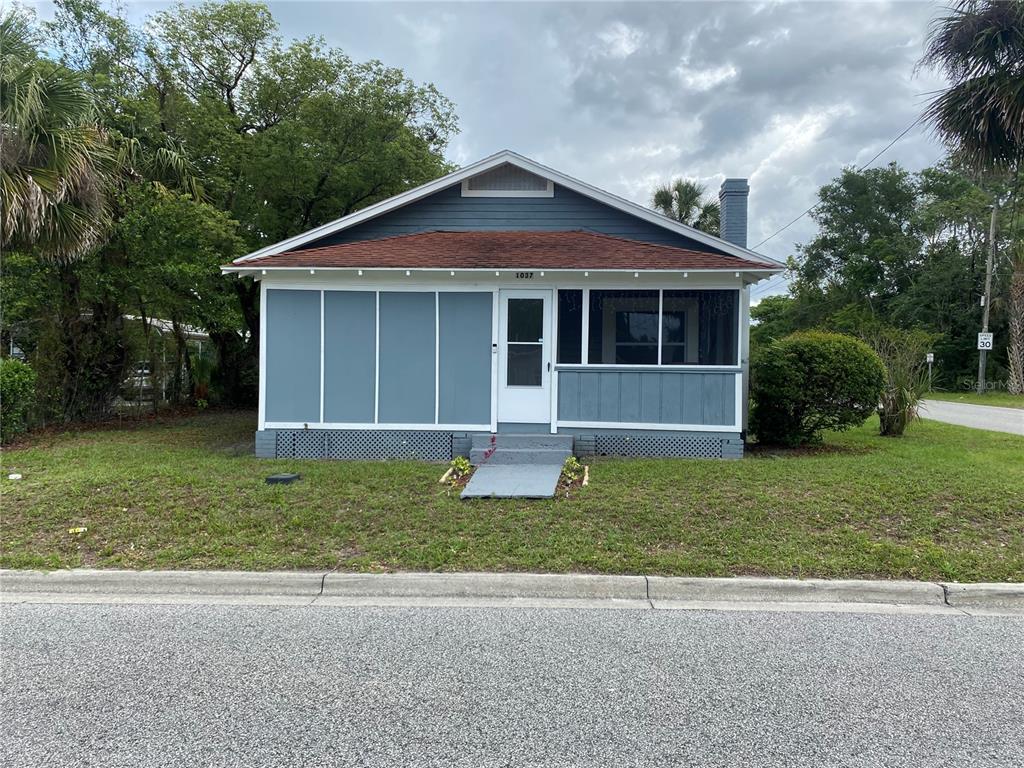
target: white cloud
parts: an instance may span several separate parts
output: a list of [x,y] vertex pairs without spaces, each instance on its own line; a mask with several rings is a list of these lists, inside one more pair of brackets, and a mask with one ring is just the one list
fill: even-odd
[[704,69],[697,69],[689,67],[686,63],[682,63],[673,70],[686,89],[696,92],[707,91],[721,84],[734,79],[738,76],[739,70],[730,64]]
[[597,35],[598,39],[604,43],[606,53],[613,58],[622,59],[629,57],[641,47],[644,39],[643,31],[632,28],[622,22],[616,21]]

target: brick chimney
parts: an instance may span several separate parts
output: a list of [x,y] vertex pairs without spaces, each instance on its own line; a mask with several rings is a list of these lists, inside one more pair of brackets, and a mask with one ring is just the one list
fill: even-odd
[[722,239],[745,248],[747,244],[747,214],[749,186],[745,178],[728,178],[723,181],[719,192],[720,212],[720,230]]

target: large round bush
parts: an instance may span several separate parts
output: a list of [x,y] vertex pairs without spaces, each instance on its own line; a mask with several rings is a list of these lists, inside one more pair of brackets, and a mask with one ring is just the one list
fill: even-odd
[[36,374],[27,364],[15,359],[0,359],[0,442],[5,442],[26,429],[29,412],[35,399]]
[[810,331],[795,333],[762,348],[753,358],[751,368],[751,392],[753,400],[750,425],[759,442],[791,446],[820,442],[822,431],[847,429],[861,424],[876,410],[885,382],[885,368],[880,358],[868,345],[857,339],[843,334]]

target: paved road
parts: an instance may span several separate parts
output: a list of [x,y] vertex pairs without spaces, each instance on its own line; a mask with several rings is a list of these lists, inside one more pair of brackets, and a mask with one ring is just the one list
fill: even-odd
[[2,610],[3,672],[0,688],[0,764],[7,766],[668,766],[1015,766],[1024,765],[1024,618],[918,615],[490,608],[388,608],[8,604]]
[[1024,435],[1024,409],[987,406],[931,400],[921,402],[920,417],[958,425],[981,429]]

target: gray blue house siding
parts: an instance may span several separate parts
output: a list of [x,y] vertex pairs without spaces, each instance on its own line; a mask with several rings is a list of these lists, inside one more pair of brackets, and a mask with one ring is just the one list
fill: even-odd
[[264,370],[266,399],[266,420],[278,422],[303,422],[316,423],[320,421],[320,334],[321,292],[313,290],[287,290],[267,289],[264,309],[266,326],[266,366]]
[[559,231],[585,229],[604,234],[715,253],[716,249],[611,207],[556,184],[552,198],[461,197],[461,186],[456,185],[374,219],[301,246],[307,248],[434,230],[455,231],[503,231],[516,230],[539,231]]
[[489,424],[491,419],[491,401],[492,393],[491,370],[492,310],[493,294],[481,292],[444,292],[438,294],[439,304],[440,341],[439,352],[439,422],[450,424]]
[[380,313],[379,322],[380,343],[379,352],[379,397],[378,414],[380,422],[400,424],[435,424],[435,367],[436,321],[435,294],[423,292],[381,292],[379,298]]
[[324,421],[331,423],[373,423],[375,414],[376,297],[376,293],[368,291],[324,291]]
[[558,371],[558,417],[560,421],[636,424],[672,424],[710,426],[730,426],[736,423],[736,372],[666,371],[592,371],[571,369]]
[[[361,290],[323,290],[323,321],[320,290],[267,289],[266,302],[265,422],[286,424],[387,425],[488,425],[491,420],[491,357],[493,297],[492,291],[379,291],[379,346],[376,338],[378,318],[378,292]],[[323,420],[320,413],[321,322],[323,330]]]

